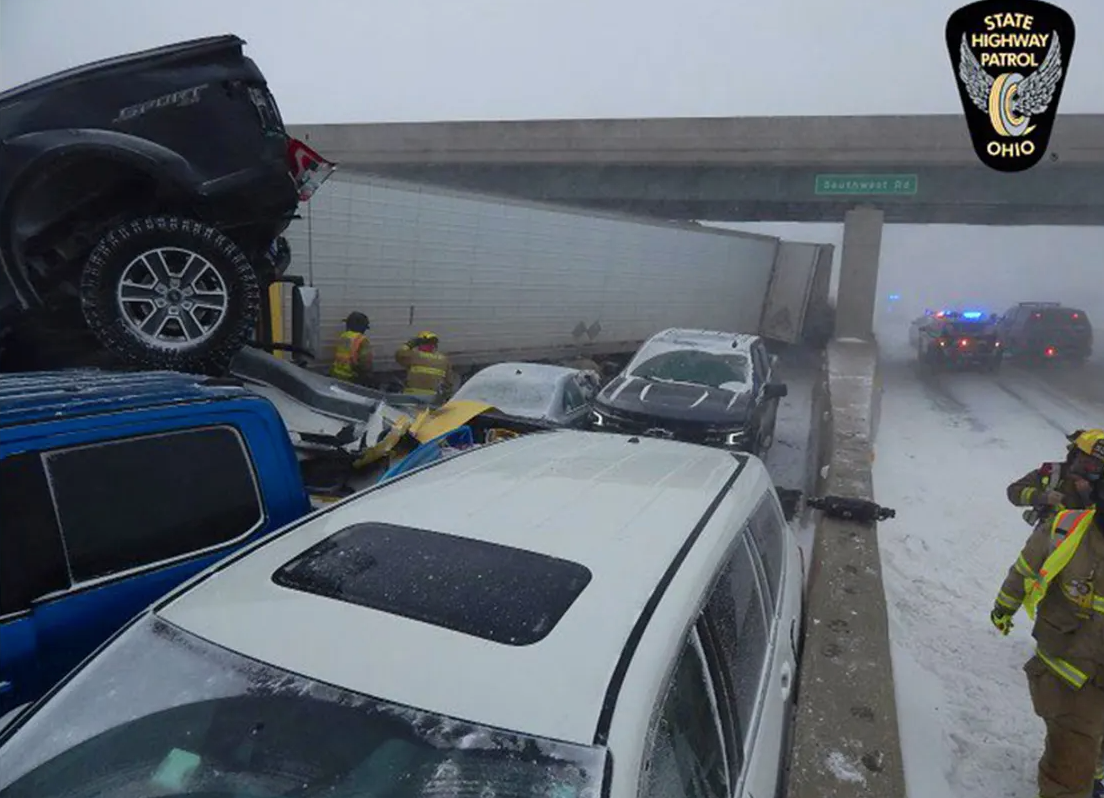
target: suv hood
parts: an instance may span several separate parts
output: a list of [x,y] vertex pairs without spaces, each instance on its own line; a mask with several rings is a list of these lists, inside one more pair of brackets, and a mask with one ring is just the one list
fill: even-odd
[[596,400],[598,409],[607,408],[614,413],[618,411],[660,419],[693,422],[711,426],[736,425],[746,422],[752,398],[750,386],[739,392],[696,384],[660,382],[629,376],[619,376],[606,386]]

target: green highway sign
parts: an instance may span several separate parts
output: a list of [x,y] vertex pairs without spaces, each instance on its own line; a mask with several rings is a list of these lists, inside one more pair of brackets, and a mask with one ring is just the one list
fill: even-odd
[[918,187],[918,174],[818,174],[815,178],[815,195],[916,195]]

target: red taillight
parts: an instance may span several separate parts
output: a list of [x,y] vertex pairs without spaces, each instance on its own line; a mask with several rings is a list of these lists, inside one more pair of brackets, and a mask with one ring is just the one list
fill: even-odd
[[293,138],[288,138],[287,153],[289,170],[297,185],[300,201],[308,201],[315,191],[330,177],[336,168],[335,164],[324,158],[303,142]]
[[1071,314],[1071,318],[1075,320],[1079,319],[1080,317],[1079,313],[1075,313],[1077,312]]
[[1047,357],[1051,357],[1055,355],[1056,351],[1053,347],[1047,347],[1044,351],[1044,355]]
[[964,348],[968,346],[969,344],[969,340],[964,338],[960,340],[958,344],[960,348]]

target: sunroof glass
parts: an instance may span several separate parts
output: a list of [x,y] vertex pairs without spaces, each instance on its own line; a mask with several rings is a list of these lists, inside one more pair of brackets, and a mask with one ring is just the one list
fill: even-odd
[[592,574],[585,566],[571,561],[513,547],[416,528],[377,523],[364,523],[342,529],[281,567],[272,577],[276,585],[330,598],[389,613],[502,644],[521,646],[534,644],[548,635],[589,583]]

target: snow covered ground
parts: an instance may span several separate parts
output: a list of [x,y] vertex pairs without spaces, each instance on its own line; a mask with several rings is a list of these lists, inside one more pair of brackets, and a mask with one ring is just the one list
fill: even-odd
[[907,347],[883,348],[883,405],[874,466],[874,490],[879,503],[897,509],[897,517],[878,525],[905,768],[910,798],[997,796],[1004,798],[1029,798],[1036,795],[1035,770],[1043,739],[1043,725],[1032,713],[1022,665],[1033,653],[1029,619],[1020,612],[1011,635],[1002,639],[987,620],[996,592],[1031,530],[1003,495],[1006,485],[1043,461],[1064,457],[1066,432],[1079,427],[1104,425],[1104,369],[1091,363],[1081,374],[1062,369],[1034,372],[1006,367],[998,376],[970,373],[924,375],[916,369]]

